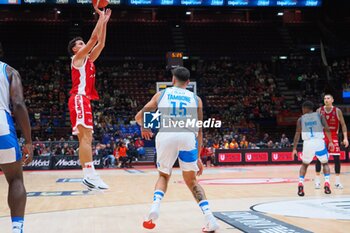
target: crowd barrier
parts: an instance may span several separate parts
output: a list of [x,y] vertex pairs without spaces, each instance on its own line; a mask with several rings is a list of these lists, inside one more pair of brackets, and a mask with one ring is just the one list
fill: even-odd
[[[53,170],[72,169],[80,169],[81,167],[80,163],[79,158],[78,156],[73,156],[59,155],[57,156],[38,156],[34,157],[32,162],[26,166],[23,167],[24,170]],[[101,156],[94,156],[93,159],[94,164],[96,169],[103,168],[103,157]]]
[[[216,149],[215,154],[217,165],[237,165],[260,164],[299,164],[301,161],[301,156],[302,154],[300,150],[298,150],[298,157],[292,156],[292,149],[260,149],[256,150],[250,149],[242,149],[238,150],[232,149]],[[349,161],[349,152],[342,150],[340,157],[341,161]],[[334,157],[330,156],[329,160],[332,161]],[[313,158],[316,160],[316,157]]]

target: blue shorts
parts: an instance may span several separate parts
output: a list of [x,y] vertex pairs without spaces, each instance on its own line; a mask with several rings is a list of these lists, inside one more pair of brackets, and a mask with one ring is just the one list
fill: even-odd
[[9,113],[3,110],[0,110],[0,164],[5,164],[12,163],[18,161],[22,159],[22,156],[20,148],[17,139],[16,130],[14,125],[13,120]]

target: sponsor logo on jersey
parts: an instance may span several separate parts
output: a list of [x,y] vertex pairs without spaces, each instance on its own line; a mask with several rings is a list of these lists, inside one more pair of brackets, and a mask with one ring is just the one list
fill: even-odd
[[78,95],[74,98],[76,98],[76,111],[77,117],[78,119],[82,119],[83,117],[82,102],[82,96]]

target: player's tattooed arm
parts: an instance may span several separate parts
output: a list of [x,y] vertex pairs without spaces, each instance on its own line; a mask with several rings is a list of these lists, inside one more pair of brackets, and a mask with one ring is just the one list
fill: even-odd
[[[203,133],[202,127],[201,126],[198,130],[197,143],[198,157],[197,164],[199,171],[198,169],[197,176],[198,176],[202,175],[204,168],[200,155],[202,149]],[[203,121],[203,104],[201,98],[197,96],[198,102],[197,114],[198,118],[199,121]]]
[[193,195],[197,202],[199,202],[203,200],[207,200],[206,199],[205,193],[203,189],[199,184],[195,184],[192,188],[192,190],[191,190]]
[[295,134],[293,142],[293,150],[292,154],[293,156],[297,156],[297,146],[300,139],[301,129],[301,118],[299,118],[297,122],[297,125]]

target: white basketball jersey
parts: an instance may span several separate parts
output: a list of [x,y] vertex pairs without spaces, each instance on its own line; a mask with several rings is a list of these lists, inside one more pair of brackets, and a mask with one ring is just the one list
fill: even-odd
[[323,126],[321,122],[321,116],[319,113],[316,112],[305,114],[301,117],[302,135],[302,140],[319,139],[323,139],[324,137]]
[[7,64],[4,63],[0,61],[0,110],[4,110],[8,112],[8,113],[12,113],[10,111],[10,83],[7,74],[6,70]]
[[[160,98],[158,104],[158,109],[161,114],[161,120],[163,124],[160,129],[160,132],[184,132],[189,131],[198,134],[198,127],[193,127],[193,124],[185,124],[188,123],[197,123],[198,119],[197,108],[198,110],[198,99],[196,95],[192,92],[186,89],[175,87],[171,87],[163,90]],[[185,123],[183,128],[178,122]],[[170,130],[169,128],[169,124],[173,124]]]

